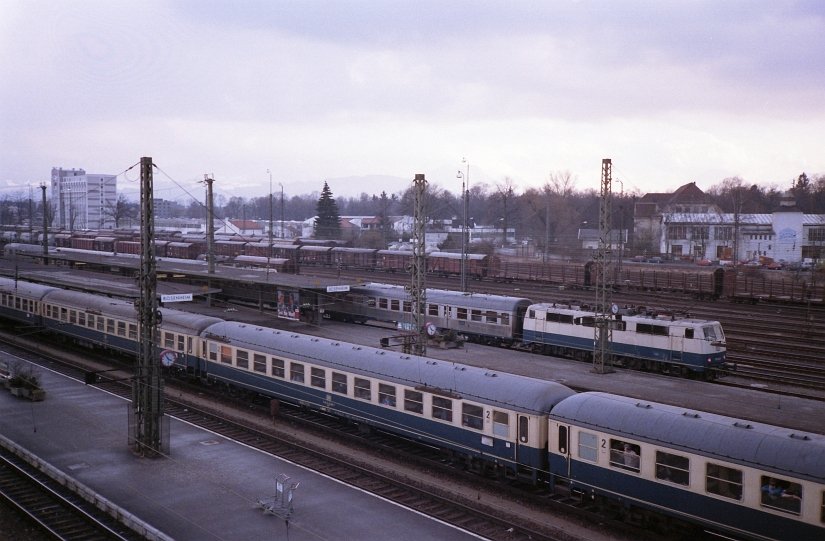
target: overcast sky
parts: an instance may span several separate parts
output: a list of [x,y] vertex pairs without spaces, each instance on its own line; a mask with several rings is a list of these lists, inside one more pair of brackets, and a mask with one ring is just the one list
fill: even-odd
[[[52,166],[84,168],[89,173],[118,174],[148,155],[156,162],[155,196],[185,200],[187,191],[201,198],[203,173],[214,174],[216,192],[251,197],[269,192],[269,169],[276,193],[282,184],[287,195],[319,191],[326,179],[336,197],[404,190],[417,172],[442,189],[458,192],[462,184],[455,172],[470,163],[470,182],[494,185],[509,176],[519,191],[543,185],[550,174],[568,170],[577,179],[576,189],[599,189],[602,158],[612,158],[615,191],[668,191],[693,180],[704,190],[727,177],[739,176],[749,183],[789,187],[791,179],[804,171],[811,175],[825,172],[825,2],[743,1],[485,1],[270,0],[250,1],[0,0],[0,194],[47,180]],[[359,183],[345,178],[371,175],[395,177],[394,181]],[[119,188],[135,187],[136,169],[119,178]]]

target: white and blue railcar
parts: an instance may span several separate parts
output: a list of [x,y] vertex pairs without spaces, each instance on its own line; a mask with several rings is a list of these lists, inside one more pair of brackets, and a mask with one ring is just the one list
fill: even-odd
[[15,280],[10,278],[0,277],[0,316],[9,318],[25,325],[37,326],[41,325],[41,302],[48,293],[59,290],[51,286]]
[[[532,301],[521,297],[468,293],[436,289],[426,289],[426,319],[427,331],[433,336],[445,333],[453,333],[463,336],[472,341],[501,345],[520,343],[524,316]],[[332,318],[361,322],[372,320],[390,322],[403,326],[412,322],[412,302],[408,291],[402,286],[374,283],[369,283],[362,286],[354,286],[344,298],[327,309]]]
[[437,360],[235,322],[223,321],[207,327],[202,333],[209,377],[262,394],[315,409],[319,409],[356,422],[434,445],[480,464],[497,464],[502,472],[535,475],[540,471],[546,471],[547,415],[558,401],[573,394],[572,390],[561,384]]
[[[725,338],[720,322],[646,312],[614,306],[613,313],[609,315],[608,323],[613,337],[608,349],[617,364],[633,368],[659,371],[681,375],[700,372],[709,378],[724,365],[726,356]],[[524,342],[542,353],[573,357],[585,360],[590,359],[594,349],[596,312],[576,305],[556,303],[537,303],[528,307],[523,326]]]
[[802,433],[779,427],[604,393],[586,392],[565,399],[555,406],[550,418],[549,439],[550,468],[554,476],[594,500],[621,502],[627,507],[650,510],[736,536],[760,540],[799,539],[825,539],[825,436]]

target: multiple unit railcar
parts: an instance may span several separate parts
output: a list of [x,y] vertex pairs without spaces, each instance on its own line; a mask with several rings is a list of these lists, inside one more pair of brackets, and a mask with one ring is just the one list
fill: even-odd
[[[156,352],[167,369],[349,419],[362,425],[426,442],[465,460],[471,467],[544,483],[600,504],[647,515],[666,523],[673,519],[741,538],[764,541],[774,539],[818,539],[825,536],[825,437],[606,393],[576,393],[562,384],[477,368],[162,308],[162,319]],[[130,353],[137,351],[137,315],[131,303],[93,295],[0,278],[0,315],[87,345]]]

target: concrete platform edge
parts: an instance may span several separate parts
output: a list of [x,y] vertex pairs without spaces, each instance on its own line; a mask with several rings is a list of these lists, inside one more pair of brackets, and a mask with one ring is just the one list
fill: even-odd
[[174,541],[174,539],[155,528],[121,507],[108,500],[99,494],[7,438],[0,434],[0,445],[85,500],[150,541]]

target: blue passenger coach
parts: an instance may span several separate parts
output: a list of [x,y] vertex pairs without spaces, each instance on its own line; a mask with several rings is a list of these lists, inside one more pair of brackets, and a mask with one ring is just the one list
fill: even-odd
[[825,539],[825,436],[798,432],[783,428],[609,394],[586,392],[567,398],[556,405],[550,417],[549,441],[550,467],[555,478],[568,480],[571,488],[599,501],[618,501],[627,506],[646,509],[751,539]]
[[208,377],[315,409],[320,409],[351,420],[438,446],[470,459],[497,463],[510,473],[546,471],[547,415],[558,401],[574,393],[572,389],[560,384],[443,361],[235,322],[222,321],[203,329]]

